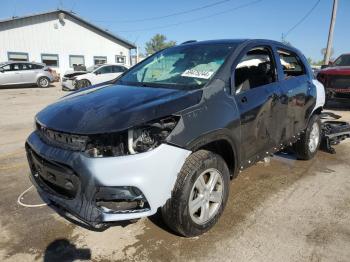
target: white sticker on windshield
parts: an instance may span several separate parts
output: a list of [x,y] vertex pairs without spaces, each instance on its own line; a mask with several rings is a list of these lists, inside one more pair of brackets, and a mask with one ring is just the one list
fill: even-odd
[[187,70],[181,74],[181,76],[188,77],[196,78],[209,79],[212,75],[215,72],[211,71],[200,71],[193,69],[189,69]]

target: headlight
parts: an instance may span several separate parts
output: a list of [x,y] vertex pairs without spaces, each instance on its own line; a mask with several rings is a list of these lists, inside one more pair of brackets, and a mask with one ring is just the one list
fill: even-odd
[[178,123],[180,117],[176,116],[170,116],[136,127],[132,128],[127,131],[116,134],[109,134],[92,137],[88,140],[92,141],[87,145],[85,152],[89,157],[98,157],[117,156],[140,153],[149,151],[155,148],[165,141],[165,140]]

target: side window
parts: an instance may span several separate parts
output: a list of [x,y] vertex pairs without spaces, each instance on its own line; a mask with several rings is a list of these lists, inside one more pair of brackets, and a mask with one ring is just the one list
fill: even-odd
[[112,73],[112,67],[110,66],[105,66],[100,68],[95,72],[98,74],[105,74]]
[[235,69],[235,87],[236,93],[240,93],[261,86],[269,84],[276,81],[276,69],[273,58],[272,54],[269,48],[265,47],[256,47],[246,53],[245,55],[238,64]]
[[21,63],[16,64],[18,63],[13,63],[15,64],[11,64],[11,71],[14,71],[25,70],[23,64]]
[[5,72],[12,71],[12,69],[10,65],[10,64],[3,66],[2,68]]
[[280,59],[281,64],[283,68],[285,79],[298,76],[305,75],[306,73],[305,67],[302,62],[298,55],[292,52],[284,50],[279,49],[278,52]]
[[127,70],[123,67],[121,66],[113,66],[113,72],[116,73],[121,73],[126,71]]

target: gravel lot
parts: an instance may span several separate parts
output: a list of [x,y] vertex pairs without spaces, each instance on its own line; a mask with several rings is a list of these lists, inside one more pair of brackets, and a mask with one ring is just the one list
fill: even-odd
[[[17,198],[25,190],[31,186],[28,176],[29,170],[25,159],[24,146],[25,139],[32,130],[34,114],[42,108],[65,94],[57,85],[48,89],[26,88],[4,89],[0,91],[0,191],[2,196],[0,200],[0,261],[72,261],[76,259],[98,261],[123,260],[146,261],[181,261],[185,260],[218,261],[226,260],[235,261],[349,261],[350,255],[350,140],[336,147],[337,154],[333,155],[321,152],[311,162],[296,161],[293,155],[280,154],[272,159],[269,164],[259,164],[243,172],[231,184],[229,201],[223,216],[217,225],[208,233],[200,237],[186,239],[175,235],[168,230],[157,216],[127,223],[117,223],[103,232],[94,232],[74,224],[57,214],[48,206],[28,208],[17,205]],[[25,195],[23,202],[33,204],[42,203],[35,191],[31,190]],[[335,111],[350,121],[350,112],[338,106]]]

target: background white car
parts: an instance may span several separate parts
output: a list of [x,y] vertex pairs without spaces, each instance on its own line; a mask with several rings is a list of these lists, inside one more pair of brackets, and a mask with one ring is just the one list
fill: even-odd
[[121,65],[107,64],[97,65],[90,67],[85,71],[76,71],[66,72],[62,79],[62,90],[76,90],[85,87],[102,83],[110,81],[116,78],[120,75],[127,70],[127,67]]
[[30,85],[37,85],[38,87],[45,88],[49,87],[50,83],[54,80],[53,71],[48,67],[44,64],[40,63],[29,62],[15,61],[8,61],[10,62],[0,63],[0,87],[5,86]]

